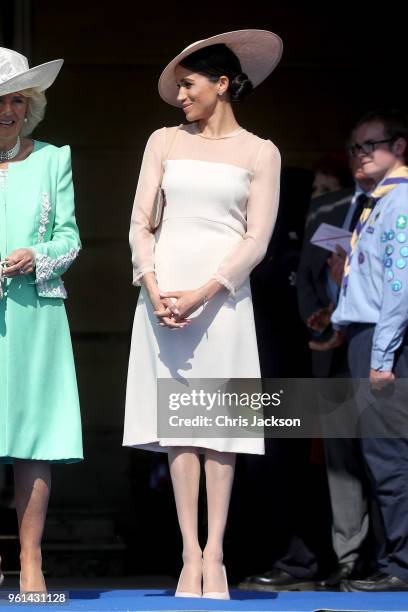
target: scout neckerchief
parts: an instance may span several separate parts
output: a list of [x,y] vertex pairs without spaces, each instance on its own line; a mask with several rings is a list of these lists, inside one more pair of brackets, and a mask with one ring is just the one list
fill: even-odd
[[353,232],[350,245],[350,252],[345,261],[343,283],[343,294],[346,295],[351,262],[354,255],[358,239],[372,212],[378,201],[400,184],[404,183],[408,183],[408,166],[403,166],[398,168],[394,171],[376,187],[369,198],[357,224]]

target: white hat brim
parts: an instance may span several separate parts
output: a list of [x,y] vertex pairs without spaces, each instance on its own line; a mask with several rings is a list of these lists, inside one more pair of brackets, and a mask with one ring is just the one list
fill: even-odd
[[34,67],[12,77],[6,81],[0,84],[0,95],[4,95],[30,88],[36,88],[42,92],[52,85],[58,74],[63,64],[64,60],[62,59],[57,59]]
[[233,51],[240,61],[243,72],[247,74],[254,87],[260,84],[274,69],[281,59],[283,48],[283,43],[279,36],[272,32],[264,30],[248,29],[224,33],[199,41],[190,45],[174,58],[166,67],[160,76],[158,85],[159,93],[163,100],[172,105],[177,107],[181,105],[177,102],[178,90],[175,78],[175,68],[181,61],[195,51],[212,45],[224,43],[227,47]]

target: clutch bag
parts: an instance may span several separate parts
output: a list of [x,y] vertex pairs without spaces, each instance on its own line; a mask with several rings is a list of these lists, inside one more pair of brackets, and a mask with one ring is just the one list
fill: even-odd
[[161,185],[160,185],[157,190],[149,221],[150,229],[152,233],[156,232],[160,225],[162,220],[164,209],[165,204],[166,206],[166,200],[165,193]]
[[[161,177],[160,184],[157,190],[152,209],[149,220],[150,232],[155,233],[159,227],[161,223],[166,202],[166,197],[165,192],[162,186],[163,176],[164,174],[162,166],[162,172]],[[170,143],[169,148],[165,157],[167,159],[177,134],[178,128],[175,131]]]

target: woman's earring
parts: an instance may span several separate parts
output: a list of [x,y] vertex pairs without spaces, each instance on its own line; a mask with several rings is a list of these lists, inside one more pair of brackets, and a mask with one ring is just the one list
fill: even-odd
[[28,118],[26,116],[24,119],[24,123],[27,123],[28,122]]

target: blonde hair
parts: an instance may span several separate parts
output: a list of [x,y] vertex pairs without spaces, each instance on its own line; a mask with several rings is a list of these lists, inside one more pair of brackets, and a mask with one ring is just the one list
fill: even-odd
[[27,111],[26,116],[27,121],[25,122],[21,131],[21,136],[28,136],[42,120],[44,118],[47,101],[44,92],[39,90],[36,88],[30,88],[19,91],[19,93],[28,99]]

